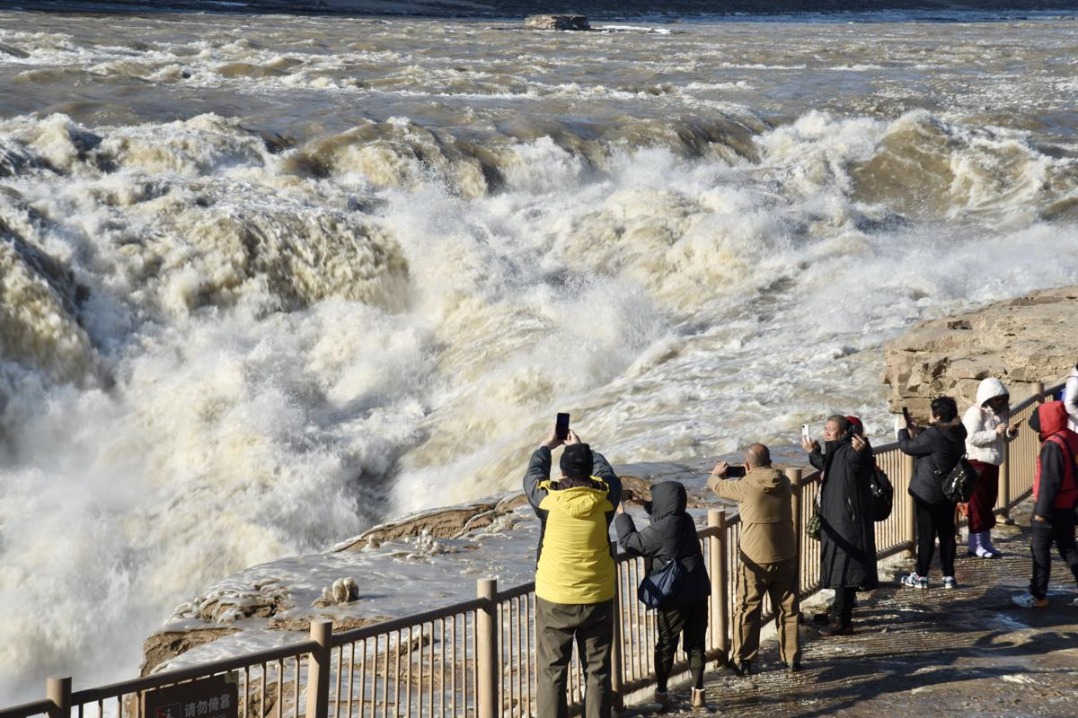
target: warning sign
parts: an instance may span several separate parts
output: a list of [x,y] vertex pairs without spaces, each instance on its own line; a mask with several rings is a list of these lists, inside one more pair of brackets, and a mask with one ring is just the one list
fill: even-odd
[[235,672],[201,679],[185,683],[149,691],[143,695],[143,715],[147,718],[238,718],[238,694],[237,677]]

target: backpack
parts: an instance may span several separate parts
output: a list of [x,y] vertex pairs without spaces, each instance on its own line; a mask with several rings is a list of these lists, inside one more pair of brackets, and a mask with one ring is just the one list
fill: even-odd
[[870,487],[872,498],[872,511],[874,521],[878,522],[886,520],[892,512],[893,506],[894,488],[888,476],[877,464],[870,478]]
[[941,478],[941,490],[946,498],[955,503],[967,503],[974,492],[979,475],[964,454],[949,473],[944,476],[937,470],[936,475]]

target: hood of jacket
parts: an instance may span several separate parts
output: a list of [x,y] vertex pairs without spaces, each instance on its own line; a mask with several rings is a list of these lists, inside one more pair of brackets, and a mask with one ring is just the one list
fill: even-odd
[[990,377],[981,381],[978,387],[976,395],[976,402],[978,406],[983,407],[987,401],[1000,396],[1009,396],[1009,392],[1004,384],[998,378]]
[[647,509],[652,522],[664,517],[684,513],[687,503],[687,496],[685,487],[681,483],[674,481],[669,481],[656,484],[651,487],[651,500]]
[[1039,422],[1039,438],[1043,441],[1053,434],[1058,433],[1066,429],[1068,416],[1064,402],[1058,401],[1052,401],[1042,404],[1037,410],[1037,418]]
[[789,482],[781,471],[769,466],[767,467],[756,467],[751,470],[743,480],[751,481],[762,493],[770,495],[780,495],[789,493]]
[[947,422],[939,422],[934,425],[943,435],[947,440],[956,443],[964,443],[967,435],[967,430],[963,424],[960,417],[956,417],[954,420]]
[[557,504],[560,510],[571,516],[579,518],[586,518],[597,512],[603,512],[613,510],[607,498],[608,487],[605,482],[595,477],[591,477],[591,481],[597,486],[571,486],[567,488],[556,490],[552,490],[551,482],[544,482],[539,485],[544,486],[549,492],[544,502],[549,501]]

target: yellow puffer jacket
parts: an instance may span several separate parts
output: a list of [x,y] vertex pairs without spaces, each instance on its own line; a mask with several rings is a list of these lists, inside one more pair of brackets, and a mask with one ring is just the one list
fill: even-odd
[[608,486],[602,479],[591,477],[602,488],[574,487],[553,491],[551,481],[542,481],[538,487],[548,492],[538,505],[547,515],[536,575],[535,595],[549,602],[567,604],[595,604],[611,599],[615,593],[615,564],[613,559],[607,517],[615,509],[607,498]]

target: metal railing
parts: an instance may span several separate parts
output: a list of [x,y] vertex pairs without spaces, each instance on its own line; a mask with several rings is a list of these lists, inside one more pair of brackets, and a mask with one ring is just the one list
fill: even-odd
[[[480,579],[475,599],[423,613],[335,634],[327,620],[311,623],[310,640],[253,654],[73,692],[70,678],[48,678],[45,699],[0,710],[0,718],[160,718],[146,713],[144,700],[158,689],[197,682],[208,677],[225,676],[237,687],[236,715],[245,718],[357,718],[363,716],[441,716],[486,718],[534,715],[535,651],[533,582],[499,592],[495,579]],[[618,556],[613,686],[617,699],[654,681],[654,648],[657,638],[656,615],[635,600],[635,588],[644,573],[642,558]],[[731,578],[737,557],[741,521],[721,507],[708,510],[708,526],[697,531],[712,584],[707,644],[708,658],[725,665],[730,651],[734,582]],[[1059,389],[1037,385],[1033,396],[1013,408],[1011,417],[1024,420],[1019,436],[1006,446],[996,511],[1004,516],[1031,492],[1039,441],[1027,424],[1036,407]],[[895,508],[888,519],[875,523],[878,559],[914,549],[913,502],[907,491],[914,463],[892,443],[875,448],[876,460],[895,485]],[[819,543],[804,539],[804,526],[820,487],[819,472],[786,471],[795,487],[794,513],[799,559],[799,586],[803,597],[819,589]],[[578,710],[583,700],[583,675],[574,657],[570,670],[569,703]],[[191,706],[177,718],[202,718],[202,706]],[[688,668],[682,663],[675,665],[675,674]],[[765,605],[765,622],[771,618],[771,608]]]

